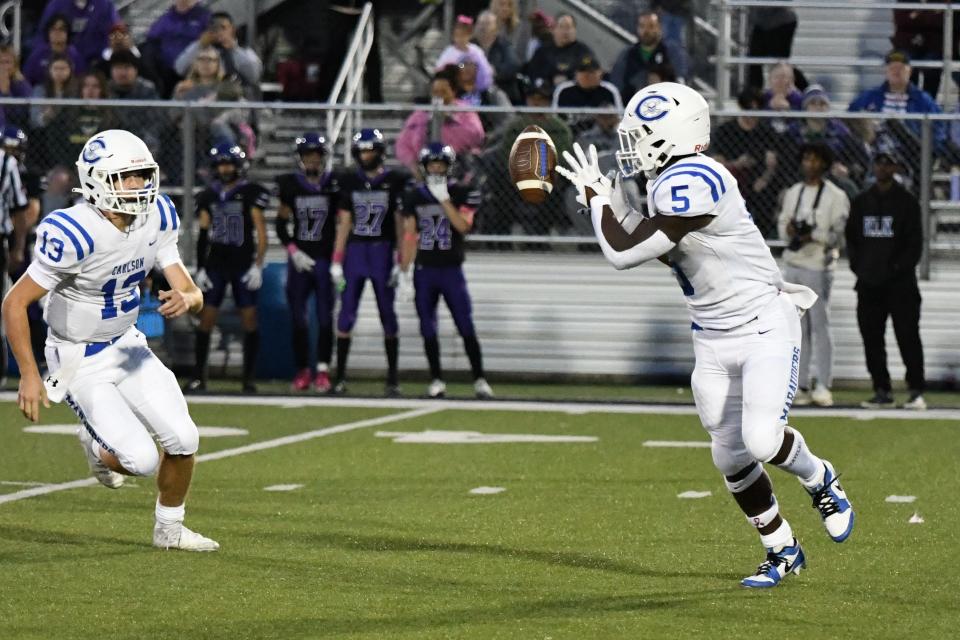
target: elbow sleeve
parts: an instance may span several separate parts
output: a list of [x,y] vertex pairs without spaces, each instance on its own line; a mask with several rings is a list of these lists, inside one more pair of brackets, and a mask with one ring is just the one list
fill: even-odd
[[618,270],[627,269],[657,258],[667,253],[677,245],[661,231],[657,230],[647,238],[628,249],[619,252],[611,246],[604,236],[601,225],[601,219],[604,206],[610,205],[610,201],[607,197],[595,196],[591,201],[591,215],[596,237],[607,260]]

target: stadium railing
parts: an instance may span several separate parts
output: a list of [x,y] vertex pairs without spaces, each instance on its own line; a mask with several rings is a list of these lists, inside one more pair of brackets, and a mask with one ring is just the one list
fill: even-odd
[[[292,141],[306,130],[324,133],[329,114],[350,112],[355,127],[380,127],[388,141],[388,164],[398,165],[394,146],[406,120],[414,110],[437,112],[442,118],[461,111],[477,112],[488,135],[482,147],[460,155],[457,176],[479,186],[483,200],[472,241],[494,250],[593,250],[594,241],[589,221],[578,213],[574,189],[558,176],[554,193],[541,206],[523,204],[509,178],[506,159],[515,132],[533,121],[549,129],[563,124],[534,118],[556,116],[574,128],[573,140],[597,143],[603,170],[615,172],[619,113],[602,109],[537,109],[526,107],[475,107],[396,104],[360,104],[340,105],[257,102],[98,101],[0,98],[0,106],[13,121],[36,109],[53,109],[45,115],[49,125],[31,130],[27,166],[49,178],[44,212],[70,203],[67,181],[75,180],[74,162],[87,138],[98,130],[122,126],[146,139],[163,171],[163,188],[177,199],[183,224],[185,255],[192,256],[194,197],[210,177],[205,153],[219,137],[232,138],[251,153],[250,178],[272,186],[278,174],[297,170]],[[960,140],[960,114],[906,114],[719,111],[714,114],[711,146],[707,153],[722,159],[737,178],[754,220],[772,247],[783,246],[775,229],[782,191],[799,180],[799,154],[802,143],[822,141],[830,147],[836,160],[829,174],[853,197],[872,182],[872,154],[877,150],[892,151],[902,159],[901,180],[918,196],[923,214],[926,244],[920,274],[927,276],[931,257],[960,258],[960,148],[952,140]],[[644,179],[628,183],[628,196],[637,209],[645,208]],[[612,131],[603,136],[593,125],[602,120]],[[345,167],[338,157],[335,168]]]

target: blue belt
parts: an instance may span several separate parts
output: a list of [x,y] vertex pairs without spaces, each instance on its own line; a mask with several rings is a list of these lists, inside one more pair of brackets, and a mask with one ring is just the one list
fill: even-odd
[[694,322],[691,322],[691,330],[696,331],[701,331],[705,330],[725,332],[734,330],[746,325],[754,321],[758,320],[758,316],[751,319],[740,325],[726,329],[714,329],[707,327],[703,327]]
[[114,338],[108,341],[104,342],[88,343],[85,348],[84,357],[89,357],[95,355],[116,342],[122,337],[122,335]]

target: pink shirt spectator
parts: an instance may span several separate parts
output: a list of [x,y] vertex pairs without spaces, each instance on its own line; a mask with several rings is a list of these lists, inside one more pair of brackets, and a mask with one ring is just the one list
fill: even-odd
[[[479,116],[473,112],[447,113],[442,125],[440,138],[443,143],[450,146],[458,155],[480,148],[484,142],[485,134]],[[396,152],[398,160],[408,167],[416,167],[420,150],[428,140],[432,113],[424,111],[415,111],[406,121],[402,131],[396,142]],[[457,104],[466,104],[457,100]]]

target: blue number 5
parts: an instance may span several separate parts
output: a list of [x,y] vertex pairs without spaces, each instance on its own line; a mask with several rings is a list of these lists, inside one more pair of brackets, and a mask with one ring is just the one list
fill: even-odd
[[671,193],[672,201],[676,203],[680,203],[680,206],[673,206],[672,211],[676,213],[680,213],[688,211],[690,207],[689,198],[679,195],[680,190],[686,190],[690,187],[687,185],[679,185],[671,187]]

